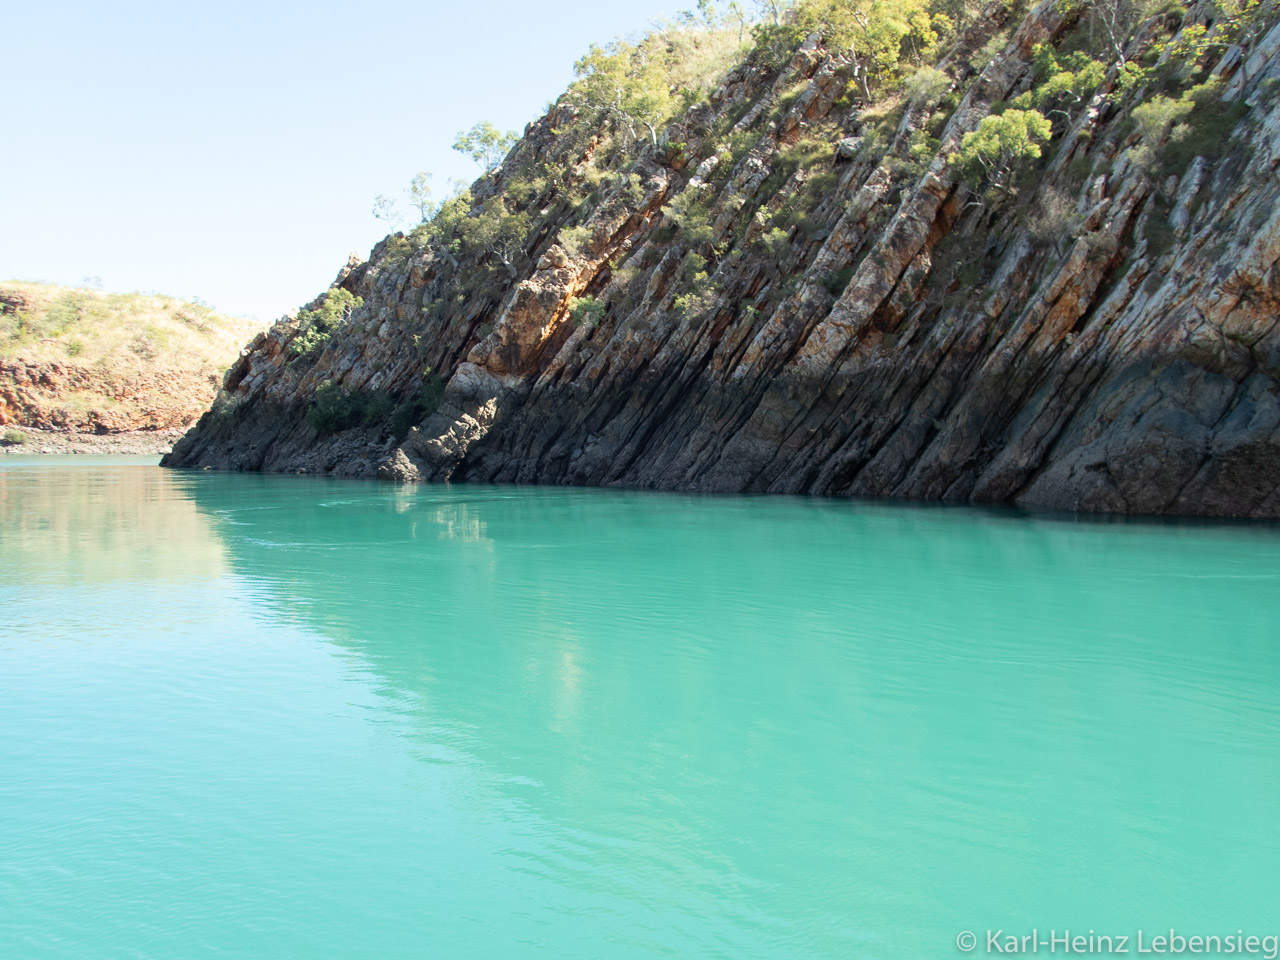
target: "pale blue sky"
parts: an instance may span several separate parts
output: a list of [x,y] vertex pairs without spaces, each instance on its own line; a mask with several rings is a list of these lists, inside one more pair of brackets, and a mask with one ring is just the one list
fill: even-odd
[[227,311],[269,320],[310,299],[328,284],[351,250],[363,255],[387,230],[370,213],[375,193],[399,196],[416,170],[433,170],[438,194],[452,176],[474,179],[475,165],[449,148],[457,131],[483,119],[519,130],[564,89],[586,45],[641,30],[657,16],[695,5],[693,0],[490,2],[386,2],[374,5],[294,0],[82,3],[45,0],[7,6],[0,78],[6,101],[0,163],[0,279],[31,279],[77,284],[86,276],[100,276],[107,290],[149,290],[204,299]]

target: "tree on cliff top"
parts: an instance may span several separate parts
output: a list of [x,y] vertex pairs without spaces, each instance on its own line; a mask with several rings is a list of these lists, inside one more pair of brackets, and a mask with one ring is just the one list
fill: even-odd
[[658,126],[666,117],[669,111],[671,92],[661,63],[644,48],[619,41],[603,47],[594,43],[590,46],[587,54],[574,64],[574,70],[579,79],[574,88],[575,97],[581,104],[616,117],[629,141],[638,140],[638,128],[643,127],[654,145],[658,143]]
[[919,60],[932,51],[940,36],[952,30],[950,18],[941,13],[931,13],[928,0],[809,0],[798,5],[796,10],[797,24],[806,31],[818,30],[823,34],[829,47],[847,51],[855,64],[856,74],[867,98],[871,98],[871,86],[892,76],[903,59]]
[[458,133],[453,144],[453,149],[470,157],[488,174],[496,169],[519,138],[519,134],[514,131],[501,132],[494,124],[486,120],[477,123],[469,129]]
[[664,125],[710,90],[738,57],[746,21],[741,5],[730,2],[722,13],[710,2],[699,2],[697,13],[686,11],[672,21],[659,21],[648,35],[633,43],[619,40],[603,45],[593,44],[574,67],[577,78],[566,99],[594,119],[608,117],[614,121],[628,145],[645,135],[654,147],[660,143]]
[[797,0],[772,13],[755,30],[758,49],[773,48],[775,53],[792,50],[807,36],[818,33],[828,50],[842,52],[852,61],[855,77],[867,101],[872,98],[873,88],[896,77],[903,61],[921,63],[935,50],[939,41],[954,30],[955,25],[948,14],[939,9],[936,0]]

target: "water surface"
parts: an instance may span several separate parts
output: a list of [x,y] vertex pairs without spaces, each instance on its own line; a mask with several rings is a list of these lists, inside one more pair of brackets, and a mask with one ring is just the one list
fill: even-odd
[[987,928],[1276,933],[1280,880],[1280,530],[1273,524],[1111,522],[989,511],[765,498],[706,498],[589,490],[396,486],[326,479],[168,472],[139,463],[6,459],[0,474],[0,957],[909,958],[957,956],[956,933]]

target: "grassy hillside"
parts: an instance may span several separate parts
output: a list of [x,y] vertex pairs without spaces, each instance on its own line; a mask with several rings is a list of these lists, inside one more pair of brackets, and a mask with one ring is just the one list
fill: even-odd
[[262,324],[217,313],[207,306],[160,295],[120,294],[11,280],[0,284],[0,423],[72,432],[114,433],[125,430],[177,428],[185,423],[214,397],[222,373]]
[[0,357],[118,367],[148,367],[155,364],[207,373],[221,373],[261,324],[220,314],[207,306],[170,297],[135,293],[121,294],[27,282],[9,281],[0,284]]

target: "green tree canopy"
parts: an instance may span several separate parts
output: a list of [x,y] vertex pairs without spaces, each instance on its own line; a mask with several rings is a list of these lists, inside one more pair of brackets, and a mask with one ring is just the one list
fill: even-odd
[[958,163],[975,183],[985,183],[997,191],[1007,194],[1013,192],[1012,179],[1017,169],[1023,164],[1041,156],[1041,146],[1051,138],[1051,122],[1037,110],[1010,109],[999,115],[989,115],[982,120],[977,129],[966,134],[961,142],[959,151],[950,156],[951,162]]
[[642,46],[637,46],[620,41],[604,46],[592,44],[585,56],[575,63],[574,70],[579,79],[573,90],[573,97],[581,105],[598,112],[611,114],[619,121],[629,140],[638,139],[640,127],[645,129],[654,145],[658,143],[658,127],[668,116],[671,105],[671,91],[663,64]]
[[872,86],[896,75],[902,60],[920,60],[932,51],[941,37],[952,30],[953,24],[946,14],[931,12],[929,0],[803,0],[794,7],[794,24],[802,33],[821,32],[829,48],[846,51],[854,62],[856,75],[866,97],[870,99]]
[[439,204],[432,199],[432,189],[430,185],[432,174],[428,171],[420,171],[414,175],[411,180],[408,192],[410,204],[419,211],[421,223],[431,219],[439,208]]
[[453,145],[454,149],[472,158],[487,174],[498,167],[519,137],[515,131],[502,132],[489,121],[481,121],[468,130],[459,132]]
[[1070,109],[1086,100],[1102,82],[1106,74],[1106,65],[1081,51],[1061,56],[1048,44],[1038,44],[1032,49],[1037,77],[1034,87],[1011,101],[1012,106],[1022,109],[1030,107],[1049,107],[1048,112],[1069,115]]

